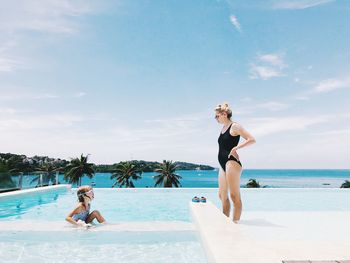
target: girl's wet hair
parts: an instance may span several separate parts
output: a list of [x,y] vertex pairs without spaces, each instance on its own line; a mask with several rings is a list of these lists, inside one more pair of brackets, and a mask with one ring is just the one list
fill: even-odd
[[78,201],[84,203],[84,199],[85,193],[89,190],[85,187],[81,187],[83,188],[79,188],[77,191]]
[[219,104],[215,107],[215,111],[219,113],[226,113],[228,119],[230,119],[232,116],[232,111],[228,104],[229,103],[223,102],[225,103]]

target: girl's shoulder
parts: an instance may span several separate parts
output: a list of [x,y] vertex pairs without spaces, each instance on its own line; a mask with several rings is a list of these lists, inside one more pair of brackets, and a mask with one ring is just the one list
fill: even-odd
[[77,204],[75,208],[75,210],[77,210],[80,209],[78,210],[85,209],[84,204],[80,202],[78,203]]

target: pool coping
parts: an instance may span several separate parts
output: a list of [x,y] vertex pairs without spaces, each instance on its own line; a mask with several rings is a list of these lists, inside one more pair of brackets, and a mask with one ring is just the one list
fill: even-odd
[[[108,187],[92,187],[96,190],[100,189],[106,191],[126,192],[149,191],[163,191],[167,192],[176,191],[186,191],[201,190],[218,191],[219,187],[181,187],[177,188],[173,187],[174,188],[156,187],[144,187],[126,188],[114,187],[116,188]],[[289,191],[300,190],[317,191],[321,190],[328,191],[350,191],[350,188],[330,187],[288,187],[282,188],[284,187],[276,188],[249,188],[241,187],[240,190],[249,192],[250,191],[262,191],[260,192],[267,191],[265,192],[272,191]],[[66,187],[73,190],[77,190],[79,188],[75,186],[74,187],[70,184],[60,184],[58,185],[54,185],[41,187],[18,190],[7,192],[0,193],[0,197],[10,193],[16,194],[21,193],[42,191],[45,189],[59,189],[63,187]]]
[[231,220],[223,214],[212,202],[208,201],[207,203],[199,203],[189,202],[190,210],[192,218],[198,232],[200,240],[204,249],[208,263],[231,263],[233,258],[232,252],[227,245],[230,244],[230,240],[232,236],[237,236],[237,229]]
[[5,197],[9,197],[18,196],[24,195],[32,193],[44,192],[51,191],[59,189],[70,189],[71,187],[71,185],[67,184],[59,184],[61,185],[57,185],[41,187],[29,189],[20,190],[2,193],[0,193],[0,199]]
[[[257,263],[263,263],[267,262],[276,263],[280,263],[284,260],[291,259],[304,259],[313,258],[323,262],[322,260],[330,260],[336,258],[342,260],[346,260],[350,258],[350,254],[347,249],[350,244],[350,239],[344,230],[350,219],[350,212],[305,212],[301,211],[297,212],[246,212],[243,219],[237,224],[233,223],[231,219],[227,217],[212,203],[209,201],[206,203],[197,203],[189,202],[190,211],[198,233],[199,237],[207,257],[208,263],[230,263],[234,262]],[[336,238],[332,233],[332,229],[335,230]],[[338,243],[333,243],[335,239]]]

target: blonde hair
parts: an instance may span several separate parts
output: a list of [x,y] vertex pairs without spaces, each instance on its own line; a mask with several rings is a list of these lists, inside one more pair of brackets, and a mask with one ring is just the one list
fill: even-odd
[[87,192],[92,188],[89,186],[80,186],[77,191],[78,201],[84,203],[84,197],[86,192]]
[[228,119],[230,119],[232,116],[232,111],[228,104],[229,103],[223,102],[225,103],[219,104],[215,107],[215,111],[220,113],[223,114],[221,113],[226,113]]

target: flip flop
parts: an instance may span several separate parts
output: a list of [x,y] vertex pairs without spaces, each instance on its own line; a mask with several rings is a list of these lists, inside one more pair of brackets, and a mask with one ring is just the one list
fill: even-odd
[[200,202],[205,203],[206,203],[206,198],[205,197],[201,197]]
[[200,202],[200,199],[196,196],[195,195],[192,199],[192,202],[196,202],[196,203]]

